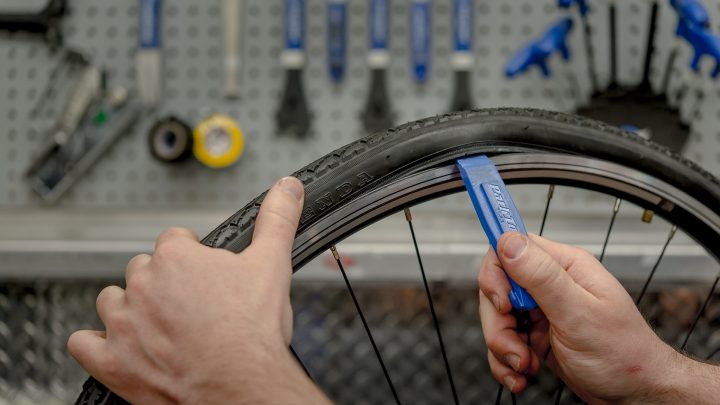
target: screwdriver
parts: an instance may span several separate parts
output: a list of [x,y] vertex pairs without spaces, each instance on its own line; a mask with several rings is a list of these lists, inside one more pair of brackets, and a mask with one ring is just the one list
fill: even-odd
[[327,37],[328,59],[328,68],[331,81],[335,84],[341,83],[344,76],[346,65],[347,22],[347,0],[329,0],[327,4]]
[[371,71],[370,87],[364,109],[361,115],[364,127],[369,132],[388,129],[393,125],[394,117],[390,103],[386,86],[385,75],[390,62],[390,54],[388,49],[390,20],[389,9],[389,0],[370,0],[369,9],[369,51],[367,57],[367,63]]
[[453,46],[454,50],[451,59],[451,65],[454,71],[455,81],[455,85],[454,94],[450,110],[455,111],[470,110],[473,106],[473,102],[471,88],[471,75],[470,73],[474,63],[472,51],[473,47],[473,40],[474,18],[474,0],[453,0]]
[[431,35],[431,4],[430,0],[412,0],[410,7],[410,42],[412,73],[417,84],[424,84],[428,78],[430,65]]
[[223,19],[224,41],[224,70],[225,74],[224,83],[224,93],[227,98],[234,98],[238,97],[240,92],[239,83],[242,64],[241,51],[241,39],[243,12],[244,0],[223,0]]
[[285,0],[284,16],[285,22],[285,48],[281,54],[281,62],[286,71],[285,87],[279,108],[276,114],[276,120],[278,132],[283,133],[290,132],[299,137],[303,137],[307,135],[310,129],[311,114],[308,107],[304,92],[302,80],[303,68],[305,64],[304,41],[305,7],[305,0]]
[[136,57],[136,68],[138,91],[142,102],[145,107],[153,108],[157,106],[159,102],[161,94],[161,66],[162,58],[160,46],[160,9],[161,7],[160,0],[140,0],[139,43],[139,48]]

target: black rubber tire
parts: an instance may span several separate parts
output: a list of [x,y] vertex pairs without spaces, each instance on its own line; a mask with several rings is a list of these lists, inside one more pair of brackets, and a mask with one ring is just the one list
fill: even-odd
[[[388,131],[376,133],[345,146],[319,159],[293,174],[306,185],[305,207],[298,233],[359,195],[378,188],[395,177],[452,161],[461,156],[483,153],[494,155],[503,153],[542,150],[588,156],[613,162],[638,170],[664,181],[684,191],[708,207],[720,207],[720,182],[695,164],[668,150],[636,135],[591,119],[569,114],[532,109],[500,108],[446,114],[406,124]],[[265,192],[233,215],[203,239],[202,244],[238,252],[249,246],[256,216]],[[118,396],[110,395],[104,386],[90,378],[76,404],[125,404]],[[720,247],[720,237],[714,233],[706,244]]]

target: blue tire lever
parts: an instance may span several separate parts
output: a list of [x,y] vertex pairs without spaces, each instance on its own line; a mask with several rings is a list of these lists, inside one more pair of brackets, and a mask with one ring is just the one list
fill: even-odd
[[[511,231],[516,231],[527,235],[523,221],[501,177],[491,160],[482,154],[481,156],[458,159],[456,163],[464,183],[483,228],[493,248],[497,254],[497,243],[502,234]],[[524,289],[508,276],[511,286],[509,298],[514,309],[524,311],[537,308],[536,302]]]

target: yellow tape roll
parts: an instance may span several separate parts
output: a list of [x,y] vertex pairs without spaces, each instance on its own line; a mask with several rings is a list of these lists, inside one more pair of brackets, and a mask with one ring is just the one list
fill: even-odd
[[244,137],[242,131],[236,122],[228,116],[219,114],[215,114],[203,119],[195,128],[193,132],[194,143],[193,152],[196,159],[206,166],[214,168],[222,168],[227,167],[235,163],[241,155],[244,149]]

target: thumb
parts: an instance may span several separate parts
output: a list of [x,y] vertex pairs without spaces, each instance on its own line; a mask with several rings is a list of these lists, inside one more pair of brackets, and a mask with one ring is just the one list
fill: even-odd
[[554,323],[560,321],[568,315],[576,308],[583,308],[583,304],[591,295],[577,284],[556,260],[526,236],[516,232],[511,232],[503,235],[498,242],[498,255],[504,269],[509,276],[532,296],[550,321]]
[[292,248],[302,210],[304,197],[304,187],[301,181],[293,177],[286,177],[281,179],[270,189],[265,197],[256,220],[253,236],[253,246],[265,250],[268,254],[288,256]]

